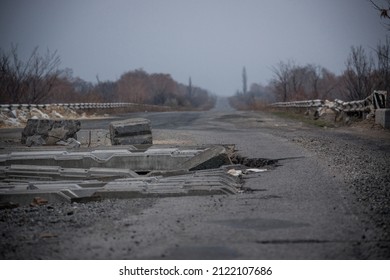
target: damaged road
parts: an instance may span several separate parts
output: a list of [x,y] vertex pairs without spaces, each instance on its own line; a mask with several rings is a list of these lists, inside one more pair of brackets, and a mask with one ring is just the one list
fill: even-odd
[[[370,188],[370,195],[387,194],[383,189],[388,183],[389,136],[387,132],[375,131],[376,137],[367,138],[365,133],[354,130],[323,129],[277,118],[269,114],[257,112],[237,112],[228,107],[222,99],[215,110],[207,112],[186,112],[142,113],[115,117],[119,118],[139,117],[151,120],[154,146],[138,151],[140,157],[156,154],[156,149],[164,148],[163,154],[182,153],[191,158],[202,158],[201,163],[207,162],[203,156],[210,147],[234,147],[235,153],[229,155],[230,162],[208,168],[188,164],[180,172],[173,164],[170,172],[149,166],[130,172],[128,166],[91,166],[83,169],[72,164],[64,166],[57,161],[52,170],[43,170],[47,177],[44,181],[48,184],[60,179],[66,181],[78,174],[78,182],[91,179],[104,182],[104,186],[90,186],[91,196],[103,198],[87,202],[75,199],[51,202],[49,197],[33,201],[35,196],[23,201],[15,202],[0,210],[0,258],[5,259],[378,259],[390,257],[388,200],[364,202],[365,193],[359,189],[359,182]],[[13,161],[12,153],[26,153],[13,142],[13,135],[20,137],[18,130],[7,130],[2,136],[2,159],[11,163],[2,165],[2,183],[1,190],[4,194],[19,177],[20,189],[36,192],[42,187],[37,184],[25,184],[22,177],[39,171],[26,170],[25,161]],[[105,147],[107,133],[100,131],[108,125],[108,120],[82,121],[78,139],[84,145],[90,141],[86,137],[89,131],[99,131],[93,141],[96,145],[88,150],[71,150],[58,146],[54,152],[81,153],[93,163],[91,153],[99,160],[111,158],[114,149]],[[136,189],[153,189],[158,180],[169,187],[177,185],[177,189],[200,188],[202,195],[152,195],[123,199],[102,195],[105,186],[117,181],[120,188],[129,187],[132,180]],[[361,152],[372,155],[364,166],[353,160]],[[210,185],[229,186],[224,192],[210,193]],[[268,172],[238,172],[235,177],[230,172],[262,167]],[[79,189],[80,197],[89,197],[84,191],[90,188],[76,184],[72,190]],[[129,148],[121,156],[127,156],[138,149]],[[117,170],[107,170],[103,179],[101,168],[112,168]],[[35,156],[46,149],[34,148]],[[363,170],[365,178],[358,177]],[[384,166],[379,172],[377,166]],[[185,160],[178,165],[184,166]]]

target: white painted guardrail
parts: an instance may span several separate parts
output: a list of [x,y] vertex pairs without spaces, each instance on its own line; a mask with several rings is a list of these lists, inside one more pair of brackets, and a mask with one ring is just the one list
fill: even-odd
[[386,108],[386,103],[387,91],[375,91],[369,96],[363,100],[347,102],[337,99],[333,101],[323,100],[318,99],[316,100],[294,101],[290,102],[279,102],[269,105],[273,107],[292,108],[319,108],[317,109],[327,108],[331,109],[337,112],[370,112],[380,108]]
[[123,108],[139,106],[158,107],[169,107],[165,106],[133,103],[54,103],[52,104],[0,104],[0,110],[6,110],[25,109],[29,110],[33,108],[42,109],[47,109],[51,107],[65,107],[73,109],[98,109],[119,108]]

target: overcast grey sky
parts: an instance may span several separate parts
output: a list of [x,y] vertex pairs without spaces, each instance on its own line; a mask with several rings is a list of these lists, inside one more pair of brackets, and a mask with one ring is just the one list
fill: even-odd
[[177,81],[187,84],[190,76],[193,84],[203,87],[218,95],[231,95],[242,87],[241,70],[246,67],[249,83],[258,82],[265,84],[274,76],[270,68],[280,61],[294,60],[298,64],[314,63],[325,67],[339,75],[344,68],[351,46],[361,45],[367,49],[376,46],[379,40],[384,40],[387,32],[368,0],[108,0],[0,0],[0,47],[8,51],[12,43],[17,44],[21,54],[29,54],[35,46],[39,46],[42,53],[48,48],[52,51],[57,50],[62,62],[61,68],[72,68],[75,76],[95,83],[97,74],[101,80],[116,80],[126,71],[142,68],[149,73],[157,72],[168,73]]

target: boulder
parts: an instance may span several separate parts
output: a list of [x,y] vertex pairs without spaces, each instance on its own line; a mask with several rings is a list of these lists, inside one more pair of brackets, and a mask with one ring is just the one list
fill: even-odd
[[80,130],[81,124],[79,120],[69,120],[61,119],[63,120],[41,119],[28,119],[26,126],[22,132],[21,143],[31,145],[39,145],[39,143],[49,145],[53,145],[60,141],[65,141],[70,138],[77,139],[77,132]]
[[110,137],[112,145],[120,145],[143,144],[152,144],[152,139],[151,124],[150,120],[145,119],[141,118],[135,118],[131,119],[124,120],[111,122],[109,127],[110,133]]

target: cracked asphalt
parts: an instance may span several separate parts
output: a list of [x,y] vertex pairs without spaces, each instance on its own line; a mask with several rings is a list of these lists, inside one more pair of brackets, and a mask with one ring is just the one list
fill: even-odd
[[[185,112],[139,113],[118,116],[114,118],[144,117],[151,120],[154,143],[176,145],[234,144],[240,155],[251,158],[279,159],[278,165],[266,172],[244,175],[244,185],[252,191],[233,195],[226,195],[107,200],[82,204],[56,204],[0,210],[0,258],[5,259],[388,259],[390,255],[390,204],[390,134],[388,130],[366,127],[322,128],[311,126],[292,120],[286,120],[264,112],[238,112],[229,107],[225,99],[219,99],[217,107],[209,112]],[[82,120],[82,130],[106,129],[111,119]],[[0,130],[2,143],[15,143],[21,129]]]

